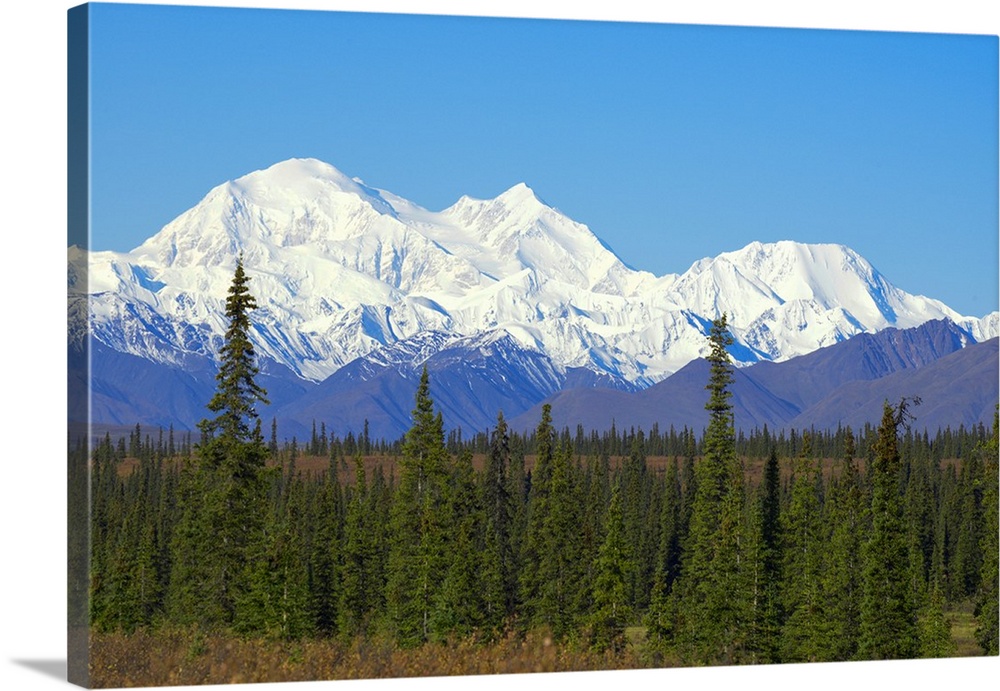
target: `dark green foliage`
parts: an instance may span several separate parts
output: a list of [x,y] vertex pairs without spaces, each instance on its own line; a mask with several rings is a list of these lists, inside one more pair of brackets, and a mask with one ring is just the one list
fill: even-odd
[[816,661],[827,659],[831,649],[829,621],[821,588],[823,545],[828,543],[824,538],[820,511],[821,503],[822,480],[817,463],[811,457],[810,434],[804,432],[802,453],[794,463],[790,503],[783,516],[784,551],[782,605],[787,617],[782,633],[781,659],[787,662]]
[[130,631],[153,624],[163,605],[166,585],[165,574],[170,562],[165,558],[171,526],[165,515],[168,504],[163,500],[165,477],[159,461],[144,460],[126,481],[120,484],[117,479],[117,461],[108,439],[96,454],[93,479],[95,487],[94,495],[95,527],[101,531],[94,535],[95,545],[101,545],[103,549],[95,550],[91,561],[92,583],[91,614],[93,623],[101,630],[120,629]]
[[622,492],[623,533],[626,541],[626,557],[629,562],[627,573],[628,602],[634,616],[649,606],[650,587],[654,576],[658,529],[658,522],[648,520],[647,516],[657,514],[649,510],[653,501],[652,477],[648,471],[642,441],[642,435],[638,434],[634,438],[629,454],[623,465],[621,474]]
[[[711,394],[705,407],[710,413],[709,425],[704,440],[704,458],[716,461],[716,465],[724,468],[729,460],[735,456],[735,436],[730,399],[732,395],[728,387],[733,383],[733,368],[730,357],[726,349],[734,342],[728,330],[727,317],[724,313],[719,319],[713,321],[709,336],[712,350],[706,359],[710,364],[710,381],[706,387]],[[717,469],[713,469],[713,477],[723,475]]]
[[290,477],[285,493],[269,514],[261,539],[245,552],[251,557],[245,566],[247,573],[245,589],[236,595],[236,615],[233,622],[235,630],[250,635],[262,635],[291,641],[312,633],[315,624],[310,611],[308,554],[305,543],[305,489],[301,480]]
[[990,655],[998,655],[998,639],[1000,635],[998,593],[1000,593],[1000,576],[998,576],[998,558],[1000,558],[1000,544],[998,544],[998,507],[1000,503],[998,468],[1000,420],[995,410],[992,437],[982,445],[980,451],[983,462],[983,504],[984,510],[981,549],[983,555],[976,606],[978,622],[976,638],[983,650]]
[[934,551],[936,510],[935,512],[934,489],[931,483],[932,471],[930,459],[921,454],[916,454],[911,452],[910,457],[904,464],[903,471],[906,478],[906,485],[903,497],[903,506],[909,562],[910,597],[918,608],[926,607],[930,595],[927,586],[932,576]]
[[726,348],[732,341],[725,315],[713,322],[710,337],[712,350],[708,358],[711,365],[709,385],[710,397],[706,407],[711,415],[705,438],[705,453],[701,462],[695,466],[696,488],[691,511],[690,529],[679,585],[681,623],[678,635],[681,651],[685,658],[696,663],[734,663],[742,660],[745,652],[746,623],[749,615],[745,571],[740,568],[745,562],[745,540],[743,471],[735,455],[735,439],[728,387],[732,380],[732,366]]
[[951,624],[944,615],[944,598],[939,588],[935,585],[929,592],[926,602],[921,609],[918,616],[919,638],[919,653],[921,657],[928,658],[948,657],[955,655],[955,645],[951,637]]
[[373,568],[376,555],[373,540],[376,516],[369,514],[370,497],[362,459],[359,455],[355,460],[355,483],[351,490],[344,525],[341,553],[341,563],[338,575],[339,585],[338,630],[344,637],[350,639],[365,629],[375,605],[375,595],[372,591]]
[[216,378],[218,383],[216,392],[208,405],[208,409],[217,414],[215,418],[203,421],[200,426],[203,433],[219,437],[224,443],[245,443],[250,440],[253,430],[253,424],[259,420],[254,407],[257,402],[268,404],[266,393],[254,380],[259,373],[255,360],[255,351],[250,338],[250,312],[256,308],[257,304],[248,287],[249,279],[245,274],[241,255],[238,261],[226,301],[225,315],[229,323],[220,352],[220,366]]
[[655,574],[655,582],[659,585],[653,591],[662,590],[664,595],[669,594],[680,573],[682,553],[681,547],[685,540],[686,534],[683,518],[683,495],[678,464],[675,462],[668,467],[660,505],[659,526],[659,542]]
[[[668,464],[662,479],[642,467],[643,434],[628,432],[629,456],[617,460],[614,472],[606,452],[574,461],[571,450],[593,440],[551,432],[553,455],[540,459],[541,486],[527,483],[522,467],[524,437],[507,433],[510,472],[503,474],[503,433],[481,446],[485,469],[479,476],[470,469],[468,449],[455,440],[461,456],[441,455],[442,500],[438,524],[445,535],[440,552],[441,575],[429,610],[426,641],[496,640],[511,622],[551,631],[559,640],[613,650],[628,646],[623,627],[644,624],[650,661],[663,660],[663,653],[693,662],[770,662],[782,660],[775,631],[786,623],[778,602],[794,588],[767,588],[788,580],[780,576],[785,556],[774,525],[794,522],[796,496],[818,509],[824,529],[815,532],[823,555],[817,583],[829,646],[811,659],[860,659],[861,545],[872,537],[871,497],[855,466],[852,431],[838,430],[845,459],[827,483],[818,481],[809,448],[814,434],[796,435],[797,467],[781,503],[776,456],[767,460],[759,483],[746,485],[736,516],[739,532],[730,610],[720,609],[720,619],[733,621],[730,652],[699,650],[686,625],[695,608],[684,575],[692,570],[692,540],[686,537],[685,516],[695,516],[695,443],[687,430],[678,436],[678,447],[693,455]],[[249,636],[370,638],[394,631],[386,600],[392,506],[403,496],[378,469],[365,475],[359,459],[354,483],[344,488],[327,472],[311,478],[299,473],[289,446],[279,453],[284,465],[262,473],[262,538],[245,553],[231,622],[202,594],[189,594],[198,605],[185,612],[173,599],[186,594],[170,576],[198,565],[177,547],[192,524],[183,496],[208,476],[198,474],[200,458],[163,463],[167,442],[153,433],[136,442],[139,463],[126,475],[119,472],[125,451],[107,437],[93,450],[92,622],[96,629],[121,631],[191,624],[226,628]],[[961,465],[938,464],[930,438],[902,435],[896,450],[907,448],[893,482],[906,558],[901,574],[908,597],[913,597],[915,576],[925,599],[913,603],[911,655],[952,655],[945,585],[965,504]],[[994,456],[988,440],[964,447],[981,455],[973,477],[982,489],[982,558],[976,607],[979,641],[989,651],[996,591],[990,565],[990,488],[996,486]],[[526,512],[544,497],[535,572],[540,587],[534,601],[519,603],[514,586],[525,574],[512,545],[523,544]],[[501,603],[504,593],[492,527],[504,525],[502,505],[509,504],[512,611],[491,610],[485,603],[489,592]],[[653,577],[646,582],[627,577],[636,567],[636,534],[648,529],[655,537]],[[913,535],[928,533],[911,522],[932,523],[933,547],[926,580],[913,567]],[[648,502],[633,504],[644,526],[629,535],[626,496],[628,485],[650,488]],[[649,605],[636,609],[630,584],[621,609],[621,584],[642,582]],[[912,510],[921,494],[932,502],[930,510]],[[880,482],[880,473],[870,467],[869,482]],[[611,476],[619,488],[612,502]],[[432,412],[427,418],[436,427],[439,418]]]
[[864,499],[854,459],[855,451],[852,432],[849,427],[846,431],[843,460],[840,473],[832,485],[824,519],[831,528],[828,548],[824,553],[823,582],[826,615],[829,628],[830,659],[849,660],[855,658],[860,625],[861,561],[861,546],[866,527]]
[[577,591],[578,600],[575,607],[579,616],[585,619],[595,606],[591,595],[598,572],[598,562],[600,550],[607,534],[607,513],[611,498],[611,486],[608,461],[605,456],[578,460],[573,470],[575,479],[575,493],[579,502],[578,512],[577,539],[579,552],[581,588]]
[[655,563],[654,581],[652,585],[650,606],[644,620],[647,627],[647,638],[655,648],[663,648],[672,640],[676,614],[671,610],[676,601],[672,596],[675,583],[679,577],[682,561],[682,546],[686,540],[686,531],[683,522],[683,493],[677,459],[668,467],[660,501],[658,545]]
[[747,642],[748,651],[754,661],[762,663],[773,663],[781,660],[781,628],[783,617],[781,597],[783,577],[782,560],[780,480],[777,453],[772,449],[764,470],[761,486],[751,507],[750,522],[750,555],[748,561],[750,572],[749,584],[751,595]]
[[482,570],[484,541],[482,531],[484,521],[482,508],[472,464],[472,452],[466,449],[460,456],[454,466],[449,481],[443,525],[449,543],[445,559],[446,573],[436,596],[430,629],[436,640],[446,640],[451,637],[466,638],[481,627],[483,620],[483,589],[479,578]]
[[342,583],[338,567],[345,547],[342,533],[345,522],[343,516],[341,488],[335,475],[325,474],[319,483],[312,485],[307,510],[308,526],[311,530],[311,542],[308,546],[308,578],[310,598],[309,608],[316,631],[322,635],[329,636],[337,632],[341,609]]
[[[638,652],[652,664],[683,662],[704,664],[953,655],[948,611],[975,606],[978,640],[985,651],[997,653],[997,442],[980,429],[918,434],[905,430],[906,404],[888,410],[880,428],[733,434],[725,317],[713,324],[709,399],[710,425],[700,443],[692,430],[617,428],[605,434],[553,429],[548,405],[533,434],[514,433],[500,414],[493,432],[465,438],[457,430],[445,435],[443,419],[435,412],[426,371],[417,390],[411,429],[401,442],[329,434],[322,420],[301,450],[294,438],[279,448],[275,423],[267,446],[251,413],[238,425],[224,408],[203,425],[202,441],[191,456],[190,438],[136,427],[117,441],[105,436],[91,451],[91,625],[102,631],[195,627],[287,640],[328,636],[366,656],[378,640],[402,647],[504,640],[509,634],[546,632],[557,642],[628,655]],[[357,454],[354,481],[341,486],[336,473],[346,471],[345,455]],[[331,459],[328,472],[315,472],[299,450]],[[251,412],[259,391],[242,384],[243,409]],[[386,475],[362,454],[379,454],[393,469]],[[783,489],[778,465],[793,466]],[[794,449],[794,461],[779,464],[779,454]],[[829,471],[828,460],[834,453],[845,460]],[[236,380],[219,376],[220,391]],[[854,458],[867,459],[863,476]]]
[[551,406],[545,403],[540,421],[535,434],[536,448],[535,464],[530,474],[530,487],[526,500],[523,535],[520,541],[519,565],[520,569],[519,588],[519,602],[524,624],[533,623],[539,620],[538,608],[544,580],[541,571],[541,563],[547,549],[544,532],[550,509],[550,500],[555,433],[551,424]]
[[588,585],[583,578],[584,568],[581,549],[579,526],[580,497],[576,491],[573,467],[570,461],[571,452],[568,443],[564,443],[554,452],[547,502],[547,509],[540,525],[537,584],[538,588],[536,599],[531,608],[533,625],[550,629],[557,641],[567,636],[576,625],[581,593],[587,593]]
[[429,391],[429,378],[425,367],[422,374],[412,415],[413,424],[406,437],[401,464],[401,474],[390,518],[390,539],[387,572],[386,605],[391,629],[398,643],[405,647],[418,645],[428,640],[431,630],[431,617],[447,567],[447,527],[445,523],[448,474],[442,419],[435,413]]
[[952,569],[959,596],[972,597],[977,593],[982,562],[983,490],[982,478],[983,460],[981,454],[973,452],[969,454],[959,477],[959,494],[961,521],[958,526]]
[[268,451],[261,436],[260,423],[254,407],[257,402],[266,402],[266,393],[253,381],[258,372],[249,333],[249,312],[256,307],[240,258],[226,302],[226,315],[229,325],[220,354],[217,391],[207,407],[217,416],[200,423],[204,443],[198,448],[197,461],[188,467],[182,477],[178,503],[180,518],[173,537],[173,561],[168,604],[174,620],[208,626],[232,625],[238,597],[248,589],[246,564],[248,555],[263,539],[263,517],[267,515],[263,470]]
[[516,602],[516,566],[514,546],[512,541],[513,525],[516,511],[508,469],[510,462],[509,436],[506,423],[501,412],[498,416],[496,428],[492,431],[482,482],[484,521],[483,572],[482,577],[483,599],[483,623],[491,634],[498,634],[509,616],[513,614]]
[[615,482],[606,519],[606,533],[598,554],[592,591],[593,613],[591,617],[591,644],[599,650],[611,649],[621,652],[625,641],[625,626],[631,615],[631,605],[629,595],[629,585],[635,565],[630,556],[626,538],[626,527],[623,513],[621,483]]
[[870,474],[872,479],[871,520],[870,532],[862,547],[862,592],[858,654],[863,659],[902,659],[916,657],[918,653],[916,607],[912,599],[909,579],[908,556],[899,489],[900,456],[898,450],[898,428],[906,420],[907,404],[905,400],[895,408],[886,402]]

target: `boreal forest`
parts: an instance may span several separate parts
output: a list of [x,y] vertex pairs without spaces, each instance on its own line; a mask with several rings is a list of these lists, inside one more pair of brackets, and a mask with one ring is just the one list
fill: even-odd
[[726,316],[713,322],[705,397],[709,423],[703,430],[616,427],[604,433],[554,428],[547,405],[533,432],[511,431],[499,410],[492,430],[468,437],[446,432],[426,370],[412,401],[412,426],[403,439],[385,440],[328,430],[321,420],[309,439],[280,441],[277,423],[258,420],[254,407],[268,396],[255,382],[255,356],[249,335],[254,300],[240,262],[227,299],[228,332],[219,358],[218,389],[197,432],[143,429],[73,448],[90,461],[89,608],[92,682],[98,686],[608,668],[914,658],[998,653],[998,428],[920,429],[918,399],[886,401],[881,422],[859,429],[734,432],[728,387],[732,379]]

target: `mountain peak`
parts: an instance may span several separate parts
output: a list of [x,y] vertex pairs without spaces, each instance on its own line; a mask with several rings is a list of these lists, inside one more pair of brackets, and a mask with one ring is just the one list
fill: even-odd
[[519,182],[498,196],[494,201],[502,201],[506,204],[514,206],[520,206],[526,204],[538,205],[549,208],[547,204],[537,196],[533,189],[523,182]]
[[485,199],[464,195],[454,204],[440,213],[468,220],[485,212],[494,218],[500,214],[507,215],[514,212],[526,212],[531,215],[536,215],[542,211],[552,209],[546,203],[537,196],[533,189],[523,182],[520,182],[493,198]]
[[395,211],[382,197],[378,191],[367,186],[357,178],[352,178],[328,163],[312,158],[295,158],[277,163],[265,169],[252,172],[229,183],[230,190],[236,194],[250,197],[261,204],[285,207],[328,198],[332,194],[344,194],[356,196],[380,213],[394,215]]
[[295,178],[312,177],[342,181],[349,180],[348,176],[330,164],[315,158],[293,158],[275,163],[264,169],[252,172],[239,179],[244,179],[262,175],[274,178],[281,177]]

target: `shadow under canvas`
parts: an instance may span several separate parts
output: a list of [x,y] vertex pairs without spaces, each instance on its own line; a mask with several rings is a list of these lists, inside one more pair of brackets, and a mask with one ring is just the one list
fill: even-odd
[[26,668],[33,670],[46,676],[52,677],[65,682],[67,675],[67,659],[14,659],[12,662]]

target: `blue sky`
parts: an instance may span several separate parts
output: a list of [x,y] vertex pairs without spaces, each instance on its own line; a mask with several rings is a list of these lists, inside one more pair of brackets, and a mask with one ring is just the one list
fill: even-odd
[[938,298],[964,314],[981,315],[998,308],[997,38],[987,36],[397,15],[97,4],[92,14],[92,247],[129,250],[199,200],[212,186],[291,157],[313,157],[431,209],[443,209],[463,194],[490,198],[522,180],[547,202],[588,226],[629,264],[658,274],[683,271],[700,258],[739,248],[751,241],[839,242],[857,249],[901,289]]

